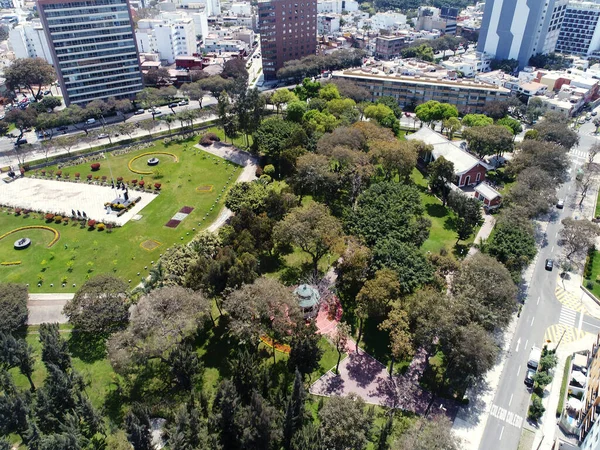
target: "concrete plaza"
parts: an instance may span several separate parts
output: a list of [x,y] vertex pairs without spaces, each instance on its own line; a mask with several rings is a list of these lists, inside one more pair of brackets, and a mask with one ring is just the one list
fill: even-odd
[[140,201],[131,209],[118,218],[116,212],[107,213],[104,203],[113,201],[119,196],[124,198],[124,191],[113,189],[109,186],[101,186],[85,183],[63,182],[52,180],[29,178],[20,178],[8,184],[0,183],[0,204],[13,207],[27,209],[71,217],[72,210],[86,213],[87,217],[103,223],[111,223],[122,226],[138,213],[155,198],[156,194],[129,190],[129,198],[141,197]]

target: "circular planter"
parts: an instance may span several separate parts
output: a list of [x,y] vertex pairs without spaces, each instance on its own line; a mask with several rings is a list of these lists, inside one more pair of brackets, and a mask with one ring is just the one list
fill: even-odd
[[158,165],[159,161],[159,159],[155,157],[148,159],[147,164],[150,166],[154,166]]
[[17,250],[21,250],[25,249],[29,247],[31,243],[31,240],[28,238],[22,238],[14,242],[14,248]]

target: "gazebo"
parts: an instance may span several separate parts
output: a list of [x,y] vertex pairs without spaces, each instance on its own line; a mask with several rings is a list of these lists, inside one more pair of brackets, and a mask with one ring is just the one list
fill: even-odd
[[296,288],[293,292],[298,299],[298,303],[304,315],[305,319],[314,318],[318,314],[320,301],[320,295],[318,290],[306,284],[302,284]]

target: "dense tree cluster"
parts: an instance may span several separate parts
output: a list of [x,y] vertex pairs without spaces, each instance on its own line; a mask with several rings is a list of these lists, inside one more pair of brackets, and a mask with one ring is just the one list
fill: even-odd
[[278,78],[284,80],[295,80],[299,81],[307,77],[311,77],[319,75],[324,71],[329,70],[337,70],[361,65],[364,55],[364,51],[356,49],[351,50],[342,50],[329,54],[314,56],[308,56],[298,60],[287,61],[284,65],[277,73]]

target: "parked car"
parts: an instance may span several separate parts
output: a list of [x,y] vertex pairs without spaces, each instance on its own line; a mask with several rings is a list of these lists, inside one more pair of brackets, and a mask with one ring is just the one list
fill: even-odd
[[563,209],[564,207],[564,199],[559,199],[556,205],[557,208],[559,209]]
[[598,113],[596,112],[598,111],[593,111],[592,113],[591,111],[591,116],[595,117]]
[[525,385],[529,387],[532,387],[534,383],[534,379],[533,378],[536,373],[536,371],[532,369],[528,368],[526,374],[524,381]]
[[46,95],[50,95],[52,94],[50,90],[47,90],[42,94]]
[[145,113],[145,110],[143,109],[139,109],[135,111],[134,114],[135,115],[140,115]]
[[179,106],[178,103],[174,102],[175,103],[170,103],[168,106],[169,108],[173,108]]
[[68,130],[68,126],[66,125],[61,126],[57,127],[57,130],[60,131],[64,131]]
[[97,139],[100,139],[107,138],[110,136],[106,133],[102,133],[97,135]]
[[545,269],[548,271],[552,271],[554,263],[552,259],[548,258],[545,262]]
[[162,113],[162,111],[158,110],[154,110],[151,112],[155,115],[161,115]]
[[95,118],[91,118],[85,121],[86,125],[90,125],[96,123],[96,119]]
[[17,146],[21,146],[20,145],[26,144],[28,143],[27,139],[23,138],[19,139],[15,142],[16,147]]
[[189,101],[187,100],[182,100],[177,104],[180,106],[182,106],[189,105]]

